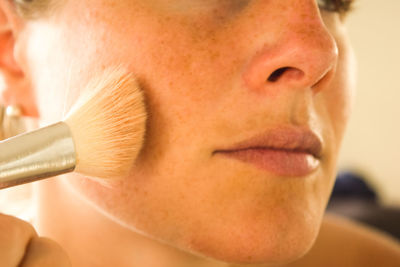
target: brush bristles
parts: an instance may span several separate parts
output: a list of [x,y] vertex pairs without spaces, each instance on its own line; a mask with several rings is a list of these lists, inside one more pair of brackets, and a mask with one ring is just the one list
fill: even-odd
[[82,174],[94,177],[105,178],[121,178],[127,175],[132,167],[142,145],[144,136],[145,128],[146,114],[142,92],[135,79],[132,75],[120,70],[108,71],[91,81],[85,91],[85,95],[81,97],[68,114],[65,121],[70,126],[74,141],[77,153],[77,164],[75,171]]

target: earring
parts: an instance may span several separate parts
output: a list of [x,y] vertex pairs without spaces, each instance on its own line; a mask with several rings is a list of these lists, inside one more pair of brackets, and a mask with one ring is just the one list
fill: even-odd
[[6,139],[16,135],[27,131],[27,125],[22,115],[21,109],[17,106],[13,105],[7,106],[0,105],[0,140]]

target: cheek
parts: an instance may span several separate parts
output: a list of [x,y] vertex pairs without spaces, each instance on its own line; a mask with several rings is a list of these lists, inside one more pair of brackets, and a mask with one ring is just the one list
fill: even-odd
[[[54,69],[58,69],[57,63],[54,59],[56,54],[52,54],[51,51],[54,51],[56,40],[58,39],[54,34],[54,30],[47,26],[34,24],[36,25],[31,25],[25,30],[23,46],[19,47],[18,60],[20,60],[25,68],[24,70],[25,74],[32,82],[37,98],[37,103],[42,120],[46,123],[52,122],[62,118],[62,109],[59,108],[63,106],[65,92],[65,77],[53,72]],[[49,68],[50,65],[54,68]]]
[[333,90],[328,90],[325,97],[325,103],[329,113],[329,118],[326,119],[332,124],[332,131],[335,136],[335,145],[338,151],[339,150],[343,137],[353,106],[355,90],[355,61],[353,52],[347,40],[343,38],[338,44],[340,53],[336,76],[337,76],[332,86]]
[[[58,17],[45,20],[38,20],[30,21],[24,31],[23,38],[18,49],[18,58],[22,63],[25,73],[32,82],[36,93],[42,121],[45,125],[62,119],[64,115],[76,101],[92,74],[113,66],[125,66],[122,53],[118,53],[120,45],[105,32],[112,32],[111,24],[104,28],[102,24],[97,25],[96,20],[90,17],[93,13],[85,14],[79,14],[76,10],[87,10],[87,8],[77,8],[71,11],[71,0]],[[121,38],[114,38],[121,41]]]
[[[61,120],[81,93],[84,86],[90,77],[86,70],[90,64],[89,60],[93,57],[90,52],[83,54],[83,48],[76,49],[69,40],[73,38],[79,38],[79,36],[69,35],[64,32],[58,27],[53,27],[48,24],[33,23],[27,32],[26,52],[24,59],[27,65],[26,74],[31,80],[37,95],[37,104],[40,111],[42,123],[46,124]],[[97,68],[91,67],[95,73]]]
[[[332,36],[335,38],[337,44],[339,55],[338,59],[336,76],[331,87],[326,90],[325,89],[323,102],[326,107],[328,115],[325,119],[329,123],[331,124],[332,129],[330,129],[333,135],[335,140],[334,144],[338,152],[352,110],[355,94],[356,66],[354,53],[351,46],[350,41],[347,35],[346,29],[342,22],[336,21],[336,23],[330,22],[336,25],[341,25],[334,27],[328,23]],[[335,17],[338,21],[340,18]]]

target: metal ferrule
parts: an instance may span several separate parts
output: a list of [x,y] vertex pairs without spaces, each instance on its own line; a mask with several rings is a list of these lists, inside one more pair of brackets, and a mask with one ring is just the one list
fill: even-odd
[[0,143],[0,189],[31,182],[50,177],[73,171],[76,165],[76,152],[71,132],[67,124],[60,122],[55,124],[27,133],[16,136],[1,142]]

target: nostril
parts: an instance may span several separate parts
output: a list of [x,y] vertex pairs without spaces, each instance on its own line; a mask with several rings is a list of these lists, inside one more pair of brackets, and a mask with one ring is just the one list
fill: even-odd
[[286,71],[290,69],[290,67],[282,67],[284,68],[280,68],[276,70],[269,76],[267,80],[270,82],[276,82]]
[[303,78],[304,76],[304,72],[301,70],[297,68],[289,67],[284,67],[276,70],[268,77],[267,81],[271,82],[275,82],[284,77],[289,80],[299,80]]

